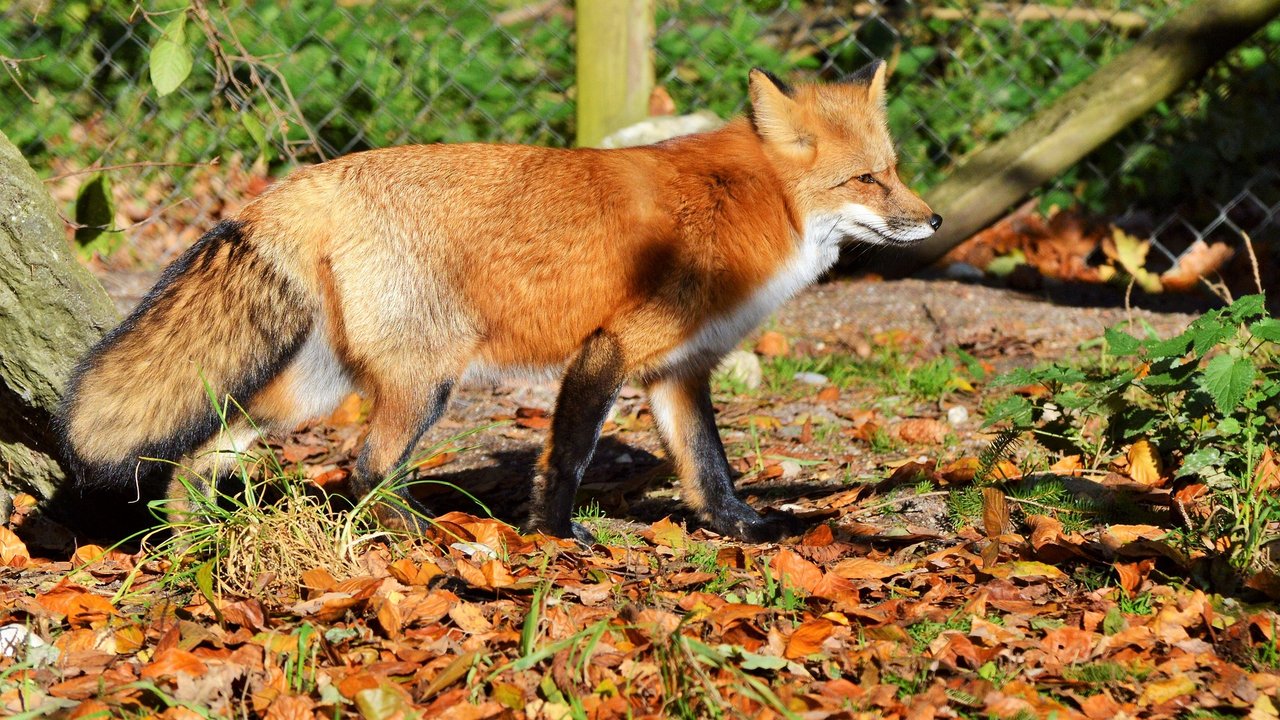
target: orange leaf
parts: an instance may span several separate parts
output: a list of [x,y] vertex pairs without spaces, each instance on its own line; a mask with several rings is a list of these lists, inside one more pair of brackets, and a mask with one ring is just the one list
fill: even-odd
[[350,393],[330,415],[326,422],[327,425],[336,426],[343,426],[352,425],[360,421],[362,399],[357,393]]
[[949,463],[938,471],[938,474],[946,480],[948,484],[968,483],[973,481],[981,462],[977,457],[970,456],[957,459]]
[[402,628],[404,624],[404,619],[401,604],[403,597],[399,592],[387,594],[378,605],[375,615],[379,624],[388,637],[394,640],[400,637]]
[[823,643],[834,631],[835,625],[832,621],[820,618],[806,622],[794,631],[788,641],[784,654],[786,658],[791,659],[803,658],[819,652]]
[[848,602],[856,605],[859,599],[857,589],[851,581],[832,573],[825,573],[813,591],[814,596],[838,602]]
[[863,557],[856,557],[840,561],[830,572],[842,578],[853,580],[878,580],[901,573],[901,569],[892,567]]
[[1256,467],[1254,477],[1256,489],[1261,492],[1271,491],[1280,486],[1280,457],[1268,446],[1264,451]]
[[349,699],[353,698],[361,691],[378,688],[381,680],[375,675],[366,671],[359,671],[348,676],[337,683],[337,688],[342,696]]
[[523,407],[519,407],[515,414],[515,424],[520,427],[531,429],[548,429],[551,425],[551,419],[545,410],[539,408]]
[[991,487],[986,487],[982,489],[983,503],[983,519],[984,529],[988,538],[997,538],[1003,534],[1008,526],[1010,514],[1005,495],[1001,490]]
[[823,579],[823,571],[815,564],[803,558],[791,550],[784,548],[772,560],[771,567],[782,584],[801,589],[810,595]]
[[900,439],[907,443],[921,445],[928,445],[941,443],[950,431],[950,426],[934,418],[912,418],[901,421],[894,428],[894,434]]
[[1126,455],[1129,466],[1129,476],[1137,482],[1150,486],[1157,486],[1161,484],[1161,477],[1163,473],[1163,464],[1158,450],[1146,439],[1142,439],[1133,443]]
[[325,568],[314,568],[303,573],[300,578],[302,587],[314,593],[321,593],[331,591],[336,585],[336,580]]
[[141,677],[148,679],[156,679],[184,674],[195,676],[201,675],[207,671],[207,667],[203,661],[193,653],[176,648],[172,648],[158,654],[152,662],[142,668]]
[[0,526],[0,565],[4,565],[18,567],[25,566],[30,559],[30,554],[23,541],[7,528]]
[[113,635],[115,653],[123,655],[136,653],[143,646],[145,638],[143,628],[139,625],[130,624],[116,630]]
[[767,357],[777,357],[786,356],[789,352],[789,344],[785,336],[778,332],[774,331],[767,331],[761,335],[754,348],[755,352],[760,355]]
[[1162,528],[1151,525],[1110,525],[1103,529],[1099,537],[1103,545],[1113,551],[1132,543],[1144,540],[1161,540],[1168,532]]
[[1063,541],[1063,526],[1057,519],[1049,516],[1036,514],[1027,516],[1026,522],[1032,529],[1030,540],[1033,547],[1037,550],[1050,543],[1058,543]]
[[501,588],[508,587],[516,583],[516,579],[503,563],[498,560],[491,560],[481,565],[481,570],[486,582],[486,586],[492,588]]
[[470,634],[478,634],[490,632],[493,628],[492,624],[485,616],[479,605],[470,603],[458,603],[449,610],[448,615],[461,630]]
[[268,708],[265,716],[265,720],[313,720],[313,710],[316,702],[306,695],[283,695],[276,698]]
[[802,537],[800,544],[805,546],[822,547],[830,545],[834,542],[834,537],[830,526],[824,523],[815,526]]
[[387,566],[390,574],[405,585],[425,585],[434,577],[443,573],[438,566],[431,562],[415,563],[407,558],[402,558]]
[[1163,273],[1159,278],[1165,288],[1181,292],[1187,291],[1198,287],[1200,279],[1222,268],[1235,255],[1235,250],[1226,243],[1207,244],[1202,240],[1196,239],[1179,258],[1176,265]]
[[1128,596],[1132,597],[1155,565],[1155,558],[1146,558],[1135,562],[1114,562],[1113,566],[1117,572],[1121,586]]
[[1089,720],[1110,720],[1118,716],[1121,710],[1121,705],[1112,698],[1107,690],[1103,688],[1103,691],[1095,695],[1088,696],[1078,700],[1082,711]]
[[668,518],[664,518],[652,524],[653,542],[657,545],[679,549],[687,547],[688,541],[682,528]]
[[419,596],[411,598],[405,602],[403,625],[407,627],[429,625],[437,622],[446,616],[453,605],[459,602],[459,598],[453,593],[446,590],[436,590],[423,597]]
[[68,603],[67,620],[71,626],[87,626],[100,627],[110,617],[115,614],[115,610],[107,598],[89,593],[82,593]]
[[[111,707],[99,700],[95,699],[88,699],[83,701],[72,710],[71,714],[67,716],[69,720],[77,720],[80,718],[106,718],[112,716]],[[93,677],[94,683],[96,686],[98,677]]]
[[1083,464],[1081,456],[1077,454],[1073,454],[1062,458],[1049,467],[1050,471],[1059,475],[1078,475],[1083,469]]
[[77,566],[86,566],[95,563],[108,553],[100,546],[91,544],[78,547],[70,561]]

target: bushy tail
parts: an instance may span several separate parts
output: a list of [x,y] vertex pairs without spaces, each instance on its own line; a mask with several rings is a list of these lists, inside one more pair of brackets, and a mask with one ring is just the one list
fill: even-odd
[[144,457],[175,461],[206,443],[218,431],[220,420],[211,403],[206,386],[220,401],[228,395],[247,405],[251,397],[286,366],[306,338],[316,313],[316,301],[290,281],[259,248],[249,224],[228,220],[216,226],[173,263],[127,319],[92,348],[74,370],[63,400],[59,422],[66,458],[83,486],[118,486],[169,472],[165,464],[138,461]]

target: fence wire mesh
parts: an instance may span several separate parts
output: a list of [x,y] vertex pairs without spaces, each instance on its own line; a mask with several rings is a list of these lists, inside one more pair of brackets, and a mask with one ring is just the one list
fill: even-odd
[[[182,2],[136,4],[122,0],[17,0],[0,11],[0,126],[46,176],[69,217],[87,166],[129,166],[113,172],[118,221],[131,248],[160,243],[162,260],[236,206],[236,199],[263,174],[361,149],[410,142],[485,140],[570,145],[573,139],[574,14],[570,2],[493,0],[298,2],[194,3],[181,41],[191,50],[194,68],[173,94],[159,98],[149,75],[149,51],[187,4]],[[658,84],[670,94],[677,112],[709,109],[726,118],[744,108],[746,70],[755,65],[797,78],[842,79],[872,57],[889,57],[895,66],[889,120],[902,147],[903,177],[927,190],[972,152],[997,140],[1187,4],[1185,0],[1103,0],[1099,2],[835,1],[657,0],[654,50]],[[1184,90],[1038,192],[1043,206],[1080,206],[1152,240],[1153,254],[1171,266],[1198,240],[1275,239],[1280,211],[1280,133],[1267,131],[1280,112],[1280,26],[1274,23],[1195,87]]]

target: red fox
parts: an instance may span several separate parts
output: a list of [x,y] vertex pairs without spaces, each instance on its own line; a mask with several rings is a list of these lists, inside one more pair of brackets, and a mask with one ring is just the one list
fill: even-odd
[[[418,439],[441,415],[456,381],[467,372],[565,368],[546,448],[537,463],[528,528],[562,537],[590,538],[571,518],[576,491],[618,390],[629,377],[643,385],[687,503],[714,532],[751,541],[777,540],[787,522],[765,519],[735,495],[709,392],[712,368],[767,314],[834,264],[842,241],[908,244],[932,236],[942,219],[900,181],[885,116],[885,65],[876,61],[843,83],[788,86],[764,70],[749,73],[750,113],[718,130],[628,150],[565,149],[489,144],[407,146],[361,152],[298,170],[246,206],[237,219],[221,222],[174,262],[128,318],[93,347],[72,374],[59,420],[66,454],[81,484],[169,483],[171,463],[141,462],[140,457],[185,462],[214,451],[220,422],[207,395],[235,398],[261,426],[281,428],[324,414],[356,387],[372,400],[369,431],[353,475],[353,488],[365,494],[404,468]],[[418,529],[416,518],[386,503],[378,511],[383,523]],[[257,436],[248,422],[237,421],[232,444],[242,448]],[[423,509],[401,489],[406,506]]]

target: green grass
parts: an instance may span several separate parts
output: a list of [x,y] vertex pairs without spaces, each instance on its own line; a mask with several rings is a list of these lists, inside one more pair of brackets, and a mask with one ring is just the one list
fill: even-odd
[[597,541],[603,545],[613,547],[635,547],[643,544],[642,539],[634,533],[617,529],[611,524],[604,511],[596,500],[592,499],[587,503],[578,507],[575,511],[574,521],[583,525],[595,535]]
[[959,617],[959,613],[941,622],[926,619],[917,622],[907,627],[906,632],[912,638],[914,645],[914,650],[919,653],[927,649],[944,631],[958,631],[966,633],[971,629],[972,623],[968,617]]
[[1152,671],[1148,668],[1143,668],[1135,666],[1128,666],[1112,661],[1099,661],[1089,663],[1077,664],[1065,667],[1062,672],[1063,678],[1069,680],[1089,685],[1111,685],[1145,679]]

